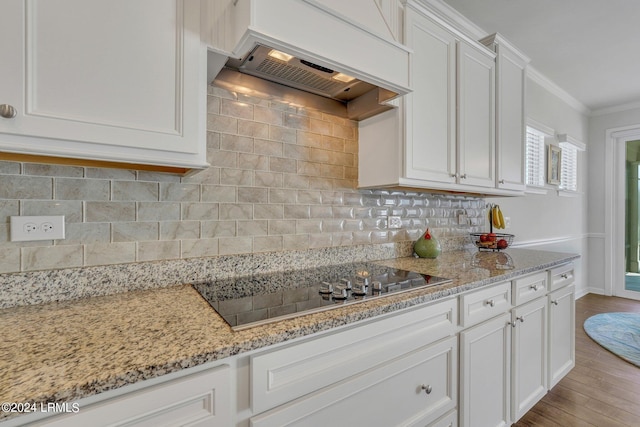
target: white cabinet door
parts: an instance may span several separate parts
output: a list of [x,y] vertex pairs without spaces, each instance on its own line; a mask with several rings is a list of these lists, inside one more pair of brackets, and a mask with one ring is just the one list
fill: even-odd
[[450,183],[454,183],[456,174],[456,137],[455,133],[456,113],[455,107],[456,81],[456,38],[454,34],[412,9],[407,8],[405,25],[406,35],[405,43],[415,51],[412,56],[410,83],[414,91],[404,97],[406,121],[405,126],[406,147],[405,152],[405,174],[407,178]]
[[433,344],[408,353],[376,368],[355,376],[254,417],[250,421],[251,427],[310,426],[330,426],[334,427],[371,426],[427,425],[456,407],[457,397],[457,337],[450,337]]
[[458,80],[458,107],[457,126],[458,148],[458,180],[459,184],[488,187],[495,187],[495,112],[494,108],[495,92],[495,59],[485,50],[481,50],[461,40],[458,44]]
[[548,387],[551,388],[557,384],[575,365],[575,285],[570,285],[566,287],[549,294],[549,374]]
[[459,421],[461,426],[493,427],[510,425],[509,410],[511,371],[511,338],[510,313],[504,314],[460,333],[460,390]]
[[537,403],[547,393],[547,298],[540,298],[512,310],[513,333],[512,338],[512,392],[511,396],[512,408],[512,422],[516,421]]
[[497,187],[503,189],[523,191],[526,183],[525,156],[526,143],[525,139],[526,117],[525,107],[526,85],[526,70],[529,60],[507,41],[498,34],[494,34],[480,41],[495,51],[496,55],[496,137]]
[[18,112],[13,119],[0,118],[0,150],[15,153],[189,167],[201,167],[206,165],[205,121],[206,107],[206,50],[200,42],[200,2],[193,0],[88,1],[84,0],[5,0],[0,6],[0,35],[5,41],[0,46],[0,57],[5,71],[0,82],[0,104],[11,104]]

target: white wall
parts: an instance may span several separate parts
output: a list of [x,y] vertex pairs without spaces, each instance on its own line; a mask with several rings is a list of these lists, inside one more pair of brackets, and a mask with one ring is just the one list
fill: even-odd
[[605,236],[607,220],[605,213],[606,203],[605,173],[606,151],[606,130],[637,125],[640,127],[640,107],[607,114],[596,114],[590,118],[589,129],[589,136],[590,144],[589,148],[588,179],[589,190],[588,213],[589,247],[589,271],[590,283],[593,292],[609,294],[608,288],[610,284],[605,283]]
[[[516,235],[514,242],[517,246],[556,251],[578,253],[583,257],[576,262],[577,294],[581,295],[588,292],[591,286],[587,270],[588,261],[587,238],[587,191],[589,184],[587,177],[587,159],[591,154],[589,146],[586,152],[580,153],[579,166],[579,194],[575,197],[564,197],[559,195],[555,187],[548,186],[546,194],[528,194],[522,197],[486,199],[488,203],[495,203],[499,204],[505,216],[511,217],[511,228],[504,231]],[[588,117],[530,78],[527,82],[527,113],[528,117],[555,130],[556,133],[566,133],[584,143],[588,143]]]

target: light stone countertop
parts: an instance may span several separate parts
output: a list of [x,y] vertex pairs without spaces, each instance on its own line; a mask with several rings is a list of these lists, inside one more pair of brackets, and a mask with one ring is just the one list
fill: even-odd
[[[503,253],[478,252],[474,250],[445,252],[438,259],[398,258],[376,262],[387,266],[455,279],[452,283],[412,291],[234,332],[225,322],[190,285],[183,285],[54,303],[11,308],[0,310],[0,324],[3,334],[0,344],[0,394],[5,402],[68,402],[133,383],[314,333],[448,296],[531,272],[549,268],[579,258],[574,254],[510,248]],[[17,414],[0,413],[0,420]]]

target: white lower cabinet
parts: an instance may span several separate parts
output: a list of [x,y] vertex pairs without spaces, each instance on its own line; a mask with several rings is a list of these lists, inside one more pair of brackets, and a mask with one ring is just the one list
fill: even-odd
[[143,389],[87,406],[80,406],[78,413],[51,417],[42,422],[28,425],[52,427],[118,426],[154,427],[159,426],[224,427],[230,426],[232,422],[230,379],[230,366],[224,365],[218,367]]
[[[563,377],[575,366],[575,307],[572,263],[547,271],[537,272],[502,283],[483,288],[460,296],[461,328],[460,335],[460,386],[459,421],[461,426],[476,426],[480,427],[507,426],[517,421],[528,411]],[[506,301],[511,296],[511,304]]]
[[513,421],[517,420],[536,404],[547,392],[547,298],[542,298],[512,309],[512,324],[513,328],[512,343],[512,415]]
[[549,388],[555,386],[575,365],[575,285],[570,285],[549,294],[549,350],[548,369],[549,373],[548,384]]
[[464,426],[493,427],[510,425],[509,418],[509,402],[511,375],[511,337],[510,316],[507,312],[499,316],[461,332],[460,337],[460,409],[459,413],[460,425]]
[[[455,419],[445,417],[457,408],[458,386],[458,340],[455,334],[458,320],[458,303],[456,297],[433,304],[412,309],[335,332],[306,339],[300,342],[257,353],[250,357],[249,365],[251,414],[248,425],[256,427],[277,426],[352,426],[356,425],[405,426],[455,425]],[[237,425],[245,425],[241,419]]]
[[353,377],[252,418],[250,425],[255,427],[308,426],[398,426],[425,426],[456,406],[457,386],[457,338],[450,337],[435,344],[423,347]]

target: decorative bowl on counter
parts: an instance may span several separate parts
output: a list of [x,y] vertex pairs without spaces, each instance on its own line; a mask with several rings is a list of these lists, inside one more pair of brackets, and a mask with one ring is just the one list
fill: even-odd
[[479,250],[484,251],[499,251],[508,248],[512,243],[515,236],[511,234],[497,233],[489,232],[491,233],[470,233],[472,240]]

